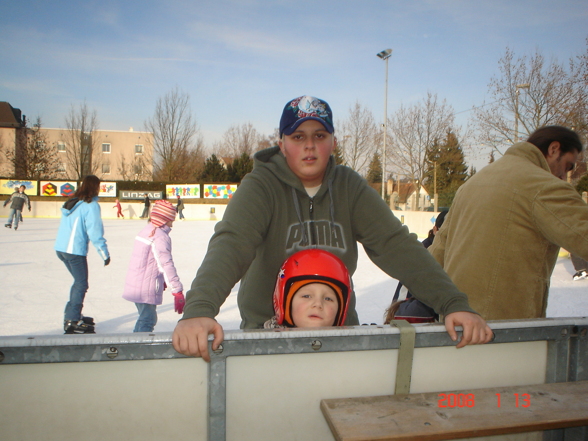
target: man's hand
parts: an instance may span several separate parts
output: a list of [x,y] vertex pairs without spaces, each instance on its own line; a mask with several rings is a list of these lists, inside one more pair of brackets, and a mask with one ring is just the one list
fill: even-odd
[[179,321],[173,333],[172,340],[173,346],[176,351],[184,355],[198,357],[202,357],[205,361],[210,362],[210,357],[208,351],[208,335],[213,333],[214,337],[211,349],[216,350],[224,338],[224,334],[222,326],[212,318],[204,317],[197,317]]
[[470,344],[484,344],[492,340],[494,334],[483,318],[476,314],[468,312],[462,311],[448,314],[444,321],[447,332],[453,341],[457,341],[458,337],[455,327],[461,325],[463,329],[461,339],[456,347],[460,348]]

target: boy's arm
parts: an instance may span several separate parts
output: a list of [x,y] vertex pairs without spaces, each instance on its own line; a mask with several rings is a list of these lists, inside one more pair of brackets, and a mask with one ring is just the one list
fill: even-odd
[[444,323],[447,331],[450,337],[453,341],[457,341],[458,338],[455,326],[462,326],[462,335],[456,347],[459,348],[469,345],[478,344],[485,344],[492,340],[494,336],[493,332],[482,317],[476,314],[464,311],[460,311],[458,312],[451,313],[444,317]]
[[[493,333],[484,320],[468,304],[467,296],[458,290],[449,277],[432,256],[420,243],[414,234],[408,234],[408,230],[393,215],[387,206],[371,188],[363,191],[352,213],[356,216],[356,221],[361,241],[370,259],[385,272],[391,276],[402,281],[410,290],[412,295],[445,317],[445,326],[452,340],[457,341],[455,326],[463,326],[462,338],[456,347],[460,348],[468,344],[479,344],[489,342]],[[371,212],[373,218],[364,215]],[[436,238],[432,246],[437,242]]]
[[216,350],[224,338],[224,334],[222,326],[212,318],[204,317],[197,317],[179,321],[173,333],[172,340],[173,346],[176,351],[187,356],[201,357],[209,363],[210,357],[208,350],[208,335],[213,334],[212,350]]

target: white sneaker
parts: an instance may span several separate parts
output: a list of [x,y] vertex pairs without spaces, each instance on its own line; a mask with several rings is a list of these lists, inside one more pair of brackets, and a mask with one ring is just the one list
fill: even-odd
[[577,271],[573,277],[573,280],[576,281],[580,280],[585,279],[588,277],[588,274],[586,270],[581,270],[583,271]]

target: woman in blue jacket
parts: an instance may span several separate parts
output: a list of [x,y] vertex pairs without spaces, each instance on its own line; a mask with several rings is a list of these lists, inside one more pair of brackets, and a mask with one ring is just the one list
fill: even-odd
[[62,261],[75,280],[70,291],[70,298],[66,306],[64,316],[64,328],[65,334],[95,333],[94,329],[95,323],[91,317],[83,317],[81,313],[86,292],[88,288],[88,267],[87,263],[88,243],[91,241],[104,261],[105,266],[110,263],[110,257],[104,236],[104,231],[98,198],[100,183],[99,178],[93,175],[86,176],[81,185],[72,197],[61,208],[62,216],[55,245],[55,249],[58,257]]

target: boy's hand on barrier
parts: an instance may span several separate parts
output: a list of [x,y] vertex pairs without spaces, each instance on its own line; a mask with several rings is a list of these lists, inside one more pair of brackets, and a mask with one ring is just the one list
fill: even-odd
[[461,325],[463,329],[461,338],[456,347],[459,348],[469,345],[476,344],[484,344],[492,340],[493,336],[493,332],[482,317],[476,314],[463,311],[448,314],[444,321],[447,332],[453,341],[458,341],[457,330],[454,328]]
[[178,314],[182,314],[184,309],[185,303],[185,298],[183,294],[183,292],[178,292],[176,293],[171,293],[174,297],[174,309]]
[[172,340],[173,346],[176,351],[184,355],[197,357],[201,357],[209,363],[210,357],[208,350],[208,335],[213,333],[214,337],[212,344],[212,349],[216,350],[224,338],[224,334],[222,326],[212,318],[204,317],[197,317],[179,321],[173,333]]

